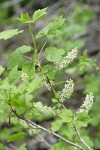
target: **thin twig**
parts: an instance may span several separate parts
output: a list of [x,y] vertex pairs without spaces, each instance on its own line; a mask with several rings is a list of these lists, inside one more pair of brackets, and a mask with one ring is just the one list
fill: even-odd
[[[11,110],[15,115],[18,119],[21,119],[25,121],[29,124],[31,124],[34,128],[34,126],[50,134],[51,134],[60,139],[73,146],[76,147],[81,150],[85,150],[85,149],[81,147],[81,146],[66,139],[54,132],[48,129],[41,126],[30,120],[26,118],[22,115],[23,116],[18,115],[14,109],[12,107],[9,101],[9,104],[11,108]],[[91,148],[90,150],[92,150]]]
[[56,92],[52,84],[51,84],[49,79],[47,75],[46,74],[46,78],[54,94],[56,93]]
[[[38,134],[37,136],[39,137],[39,141],[42,142],[43,142],[50,148],[52,145],[49,144],[42,136]],[[30,128],[32,133],[34,134],[32,129],[39,129],[39,128],[35,126],[34,128],[28,121],[27,124],[28,124]]]
[[47,40],[46,40],[41,49],[38,55],[38,61],[40,57],[40,55],[45,46],[47,42]]
[[53,145],[51,145],[40,135],[37,136],[39,137],[41,142],[44,142],[49,148]]
[[23,37],[19,36],[19,37],[25,44],[29,46],[34,50],[34,49],[30,44],[25,41]]
[[88,149],[89,150],[94,150],[92,149],[91,149],[89,145],[85,142],[81,136],[79,131],[76,126],[75,123],[73,123],[74,127],[75,130],[80,140]]
[[34,40],[35,34],[33,37],[33,33],[31,24],[29,22],[29,30],[32,37],[32,39],[35,51],[37,52],[37,49],[35,39]]
[[32,60],[32,58],[27,56],[23,56],[26,58],[30,60]]
[[50,134],[51,134],[60,139],[73,146],[76,147],[81,150],[86,150],[77,144],[70,141],[66,139],[54,132],[52,132],[52,131],[45,128],[39,125],[38,125],[34,122],[28,119],[22,117],[16,114],[17,117],[29,123],[34,126],[35,126],[44,131],[49,133]]

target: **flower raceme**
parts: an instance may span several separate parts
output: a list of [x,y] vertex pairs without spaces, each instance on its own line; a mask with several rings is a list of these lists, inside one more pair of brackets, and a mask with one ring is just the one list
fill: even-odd
[[69,81],[66,81],[64,88],[61,93],[60,96],[60,100],[62,103],[65,99],[66,98],[70,98],[70,97],[72,94],[74,89],[74,85],[73,80],[70,79]]
[[45,105],[45,106],[40,102],[36,102],[34,105],[35,108],[38,109],[39,112],[45,115],[49,116],[54,115],[54,113],[53,109],[49,106],[49,107]]
[[44,81],[46,88],[50,91],[52,87],[53,85],[54,87],[54,83],[51,79],[48,84],[47,79],[44,80]]
[[75,48],[68,52],[67,56],[63,57],[63,59],[60,63],[60,65],[58,67],[59,71],[60,70],[64,68],[68,65],[73,62],[73,61],[77,56],[78,50],[76,46]]
[[89,111],[91,108],[93,104],[93,101],[94,97],[92,93],[88,93],[90,94],[87,94],[84,102],[78,111],[78,113],[82,112],[86,111],[84,112],[89,112]]

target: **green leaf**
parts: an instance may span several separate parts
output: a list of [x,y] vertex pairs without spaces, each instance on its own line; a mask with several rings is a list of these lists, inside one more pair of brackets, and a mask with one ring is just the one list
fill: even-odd
[[73,114],[71,110],[66,109],[62,109],[62,110],[59,116],[62,120],[62,122],[71,122],[72,120],[72,116]]
[[76,122],[77,127],[80,127],[78,128],[83,127],[87,127],[87,126],[91,120],[90,117],[87,112],[80,112],[82,113],[78,113],[78,118]]
[[46,14],[47,14],[46,10],[47,12],[47,8],[43,8],[45,9],[40,9],[34,12],[33,17],[33,22],[35,22]]
[[42,85],[42,83],[43,83],[41,78],[38,77],[36,78],[28,85],[26,90],[27,90],[28,93],[32,93]]
[[43,36],[47,36],[49,38],[56,36],[57,33],[61,28],[65,20],[65,18],[64,20],[62,16],[58,17],[57,19],[54,19],[56,20],[50,23],[45,27],[37,34],[36,38],[39,38]]
[[61,93],[61,91],[57,91],[55,94],[55,98],[58,99],[59,99],[59,97]]
[[26,91],[27,87],[26,88],[26,83],[23,83],[19,85],[18,89],[18,93],[22,94]]
[[9,84],[16,84],[20,78],[21,76],[21,72],[19,71],[18,70],[16,65],[10,72],[7,78],[6,79]]
[[[8,140],[8,139],[10,135],[10,131],[7,127],[3,126],[2,130],[0,132],[0,141],[4,141],[3,142]],[[0,120],[1,118],[1,113],[0,115]],[[6,120],[3,122],[6,122],[7,118]],[[6,110],[5,111],[6,113]],[[0,148],[0,150],[1,150],[1,149]]]
[[89,58],[88,59],[87,52],[86,50],[84,51],[82,56],[80,56],[79,61],[78,67],[79,71],[80,75],[81,74],[87,71],[88,72],[92,70],[93,66],[96,66],[96,62],[93,60]]
[[51,130],[54,132],[59,131],[60,127],[61,129],[62,124],[62,120],[59,119],[57,120],[52,123]]
[[18,149],[17,147],[17,150],[27,150],[26,145],[27,144],[25,144],[21,145]]
[[13,99],[15,98],[11,99],[11,105],[15,107],[16,111],[17,114],[21,114],[25,112],[26,111],[28,106],[26,104],[25,100],[21,99]]
[[67,147],[65,142],[61,141],[59,142],[58,142],[52,146],[50,150],[67,150]]
[[54,98],[53,97],[52,102],[57,103],[60,101],[58,100]]
[[33,108],[29,111],[31,111],[30,114],[31,118],[35,119],[33,120],[41,121],[43,118],[43,116],[37,109]]
[[[66,137],[68,139],[72,139],[73,135],[74,133],[75,135],[75,133],[72,127],[70,127],[72,126],[67,123],[67,125],[61,127],[60,131],[62,136]],[[66,131],[66,132],[65,133],[65,131]]]
[[46,60],[57,63],[61,61],[63,53],[64,54],[65,53],[63,49],[58,49],[55,47],[48,47],[48,49],[47,47],[45,51],[47,55],[46,57],[48,59]]
[[6,78],[2,85],[1,84],[0,89],[7,90],[11,90],[15,92],[16,90],[16,86],[13,84],[9,84],[7,80],[7,78]]
[[10,30],[4,31],[0,33],[0,39],[4,39],[5,40],[11,38],[16,35],[18,35],[18,34],[23,32],[23,30],[19,30],[18,32],[18,29],[14,29]]
[[22,67],[23,72],[27,73],[28,76],[33,78],[35,75],[35,69],[34,64],[36,63],[30,62],[25,62]]
[[[2,123],[6,121],[9,116],[9,112],[10,108],[3,100],[7,99],[6,98],[3,94],[2,97],[0,95],[0,123]],[[3,98],[3,99],[2,100],[2,98]],[[1,134],[1,133],[0,132],[0,134]]]
[[50,80],[54,80],[55,78],[56,72],[55,68],[49,65],[46,65],[42,67],[41,70],[41,75],[47,75]]
[[5,69],[0,65],[0,76],[2,74]]
[[25,137],[23,136],[27,135],[23,132],[19,132],[21,133],[14,134],[9,137],[8,142],[13,142],[11,141],[19,140],[23,138]]
[[6,150],[4,145],[0,143],[0,150]]
[[59,109],[61,107],[61,103],[57,103],[55,106],[55,109]]
[[26,11],[26,13],[22,13],[20,18],[17,18],[20,22],[25,23],[30,23],[31,22],[30,19],[29,15]]
[[24,45],[20,47],[15,50],[14,53],[18,53],[23,54],[31,51],[31,47],[29,46]]
[[19,68],[22,68],[22,66],[24,63],[24,58],[23,54],[27,52],[31,51],[31,47],[29,46],[24,45],[18,48],[11,54],[8,64],[8,70],[10,70],[17,65],[18,65]]

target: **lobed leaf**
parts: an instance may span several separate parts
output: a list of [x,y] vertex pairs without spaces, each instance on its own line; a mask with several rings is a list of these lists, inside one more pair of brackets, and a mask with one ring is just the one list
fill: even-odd
[[11,30],[7,30],[0,33],[0,39],[4,39],[5,40],[11,38],[16,35],[18,35],[18,34],[23,32],[23,30],[19,30],[18,32],[18,29],[13,29]]
[[25,23],[30,23],[31,22],[30,19],[29,15],[26,11],[26,13],[22,13],[20,18],[17,18],[20,22]]
[[65,20],[65,18],[64,20],[62,16],[61,16],[57,18],[52,22],[50,23],[45,27],[37,34],[36,38],[39,38],[43,36],[47,36],[49,38],[54,37],[61,28]]
[[76,123],[77,127],[80,127],[78,128],[83,127],[87,127],[87,126],[91,120],[91,119],[87,112],[80,112],[82,113],[78,113],[78,120],[77,118]]
[[38,77],[34,79],[27,87],[27,91],[28,93],[32,93],[42,85],[42,83],[43,83],[41,78]]
[[21,72],[17,70],[17,66],[15,66],[10,72],[7,78],[5,79],[7,80],[9,84],[16,84],[19,79],[21,75]]
[[73,118],[72,120],[72,115],[73,115],[72,111],[67,109],[62,109],[62,110],[59,116],[62,120],[62,122],[72,122]]
[[29,46],[24,45],[18,48],[11,54],[10,59],[8,63],[8,67],[7,65],[8,70],[10,70],[17,65],[18,65],[19,68],[22,67],[23,63],[24,65],[24,59],[23,54],[27,52],[31,51],[31,47]]
[[43,8],[45,9],[40,9],[34,12],[33,17],[33,22],[35,22],[46,14],[47,14],[46,10],[47,12],[47,8]]
[[61,129],[62,124],[62,120],[60,119],[57,120],[52,123],[52,124],[51,128],[53,132],[59,131],[60,127]]
[[55,47],[48,47],[48,49],[47,47],[45,51],[47,55],[46,57],[48,61],[56,63],[60,62],[62,58],[62,55],[65,53],[63,49],[58,49]]
[[11,135],[8,140],[8,142],[13,142],[11,141],[19,140],[23,138],[25,137],[23,136],[27,135],[23,132],[19,132],[19,133]]

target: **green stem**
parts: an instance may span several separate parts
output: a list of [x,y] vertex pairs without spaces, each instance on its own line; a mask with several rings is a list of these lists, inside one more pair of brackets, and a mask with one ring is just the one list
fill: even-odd
[[[35,34],[33,37],[32,27],[30,23],[29,24],[29,30],[31,34],[34,47],[35,52],[37,52],[36,41]],[[34,29],[35,31],[35,26]]]
[[25,44],[29,46],[35,51],[35,50],[29,43],[25,41],[23,37],[19,36],[19,37]]
[[47,38],[41,49],[38,55],[38,60],[39,62],[41,52],[42,52],[47,42]]

